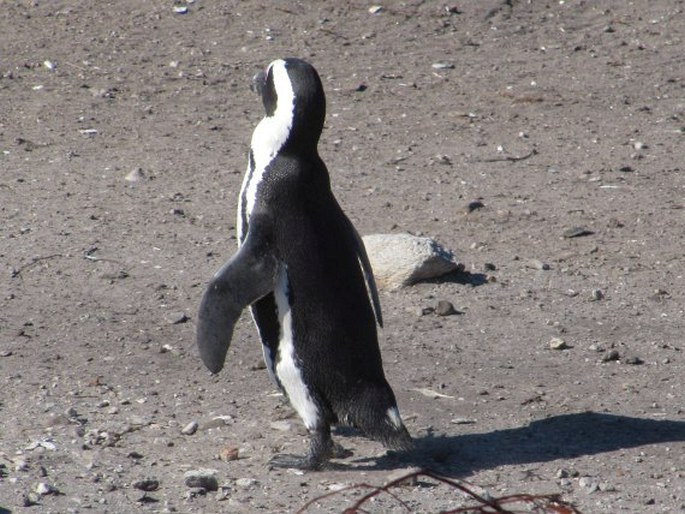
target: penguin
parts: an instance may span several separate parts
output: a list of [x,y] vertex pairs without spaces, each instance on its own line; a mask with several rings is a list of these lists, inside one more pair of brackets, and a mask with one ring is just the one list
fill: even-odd
[[253,78],[253,88],[261,98],[266,113],[252,134],[247,169],[239,195],[237,221],[239,249],[212,277],[203,294],[199,309],[196,340],[201,360],[213,374],[222,370],[235,325],[242,311],[249,306],[261,341],[267,370],[304,423],[309,435],[309,449],[306,455],[276,454],[271,460],[271,466],[315,470],[328,466],[329,459],[350,455],[331,439],[331,425],[352,426],[391,449],[404,452],[413,448],[412,439],[400,417],[395,396],[384,375],[376,325],[382,326],[382,314],[372,270],[361,238],[332,193],[328,170],[317,150],[324,123],[326,109],[323,83],[314,67],[300,58],[277,59]]

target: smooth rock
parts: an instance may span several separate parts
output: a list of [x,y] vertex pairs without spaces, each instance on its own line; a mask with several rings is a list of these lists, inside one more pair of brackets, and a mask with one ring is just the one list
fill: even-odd
[[454,259],[453,253],[429,237],[419,237],[406,234],[376,234],[364,236],[363,240],[374,274],[378,287],[382,289],[396,289],[407,286],[426,279],[436,278],[447,273],[463,269],[463,265],[458,264]]
[[549,348],[553,350],[560,350],[569,349],[569,347],[566,342],[562,339],[557,337],[555,337],[550,340],[549,344]]
[[218,490],[218,481],[215,475],[216,475],[217,471],[213,469],[199,469],[197,470],[189,470],[184,475],[184,482],[187,487],[192,488],[201,488],[207,491],[214,491]]
[[198,428],[198,422],[193,420],[184,427],[180,432],[184,435],[191,435],[195,434]]
[[440,300],[437,305],[435,309],[435,313],[439,316],[448,316],[458,314],[458,311],[454,308],[453,304],[449,302],[444,300]]
[[152,478],[147,477],[140,480],[137,480],[132,483],[132,487],[139,490],[143,491],[148,492],[154,491],[158,489],[160,484],[159,480]]

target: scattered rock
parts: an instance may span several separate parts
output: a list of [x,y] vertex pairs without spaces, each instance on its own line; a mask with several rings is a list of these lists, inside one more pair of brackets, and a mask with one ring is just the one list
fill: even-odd
[[290,431],[292,426],[290,422],[283,420],[278,420],[280,421],[275,421],[270,424],[271,428],[272,428],[279,431]]
[[447,273],[463,269],[463,265],[458,264],[454,259],[453,253],[443,247],[433,239],[426,237],[419,237],[408,234],[375,234],[366,236],[363,239],[378,286],[387,289],[396,289],[413,284],[419,281],[438,277]]
[[146,177],[143,171],[140,167],[136,167],[138,168],[135,168],[131,171],[125,176],[125,180],[129,182],[136,182]]
[[432,68],[438,70],[450,69],[454,69],[455,65],[451,63],[437,62],[432,64]]
[[252,478],[240,478],[236,480],[236,486],[245,489],[250,488],[256,485],[257,484],[257,480]]
[[598,484],[597,480],[592,477],[584,476],[579,479],[579,486],[587,489],[587,492],[590,493],[596,492],[599,488],[599,484]]
[[562,339],[557,337],[555,337],[550,340],[549,344],[549,348],[553,350],[563,350],[568,349],[570,348],[566,342]]
[[623,359],[623,363],[630,365],[639,365],[644,364],[644,360],[639,357],[635,356],[630,356]]
[[603,299],[604,297],[604,293],[599,289],[593,289],[591,292],[590,297],[590,301],[598,301]]
[[584,227],[571,227],[563,232],[563,238],[575,238],[594,234],[594,232]]
[[239,456],[239,449],[235,447],[229,446],[223,446],[219,451],[219,458],[224,461],[231,461],[238,460]]
[[137,480],[132,483],[132,487],[139,490],[143,491],[148,492],[154,491],[158,489],[160,484],[159,480],[152,478],[147,477],[140,480]]
[[192,435],[196,433],[199,425],[197,421],[193,420],[184,427],[181,431],[182,435]]
[[474,419],[466,418],[454,418],[450,421],[452,424],[463,425],[470,424],[474,424],[478,422]]
[[216,477],[217,470],[212,469],[200,469],[196,470],[189,470],[184,475],[184,482],[187,487],[192,488],[201,488],[207,491],[214,491],[218,490],[218,481]]
[[387,478],[387,483],[395,482],[397,486],[412,487],[418,485],[418,477],[416,474],[422,470],[418,467],[410,467],[407,468],[396,470],[389,474]]
[[185,323],[191,319],[183,312],[173,312],[166,314],[165,318],[169,324],[180,324]]
[[460,313],[454,308],[453,304],[448,301],[440,300],[437,305],[435,309],[435,313],[439,316],[448,316]]
[[485,264],[484,262],[484,270],[487,271],[495,271],[497,270],[497,266],[493,263],[486,262]]
[[604,362],[616,361],[619,360],[620,356],[619,352],[617,350],[613,349],[611,350],[610,350],[602,357],[601,361]]
[[529,268],[540,270],[544,270],[546,271],[551,269],[551,266],[547,263],[541,261],[537,259],[532,259],[528,261],[527,266]]

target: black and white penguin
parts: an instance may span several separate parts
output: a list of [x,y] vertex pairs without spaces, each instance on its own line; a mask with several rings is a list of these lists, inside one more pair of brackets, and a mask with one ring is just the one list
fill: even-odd
[[394,450],[409,450],[413,442],[399,415],[395,397],[385,377],[377,337],[376,322],[382,326],[381,312],[374,278],[362,240],[332,194],[328,170],[316,150],[325,119],[325,98],[322,83],[314,67],[302,60],[291,58],[274,61],[254,79],[255,88],[261,96],[266,114],[253,132],[247,170],[241,189],[238,206],[239,251],[218,270],[207,287],[199,309],[197,339],[200,357],[213,374],[222,370],[235,323],[244,307],[250,306],[259,333],[268,370],[303,421],[310,435],[310,450],[306,456],[276,455],[271,462],[274,466],[319,469],[332,457],[340,455],[330,436],[331,424],[351,425]]

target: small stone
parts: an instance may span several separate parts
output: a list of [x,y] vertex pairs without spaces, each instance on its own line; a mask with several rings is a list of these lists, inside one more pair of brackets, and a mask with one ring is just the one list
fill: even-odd
[[636,141],[635,143],[634,141],[633,148],[637,151],[639,151],[648,148],[648,146],[644,143],[640,141]]
[[183,312],[174,312],[166,315],[165,317],[169,324],[175,324],[173,325],[185,323],[191,319]]
[[437,305],[435,311],[438,316],[448,316],[458,314],[458,311],[454,308],[453,304],[448,301],[440,300]]
[[485,263],[484,264],[484,270],[487,271],[496,271],[497,269],[496,265],[492,263],[487,262]]
[[57,494],[58,492],[55,488],[44,482],[40,482],[36,485],[35,490],[35,491],[39,496],[44,496],[52,494]]
[[214,491],[218,490],[218,481],[215,475],[216,475],[217,471],[212,469],[199,469],[197,470],[189,470],[184,475],[184,482],[187,487],[192,488],[201,488],[207,491]]
[[588,492],[591,493],[597,491],[599,488],[597,481],[593,477],[585,476],[579,479],[579,486],[588,489]]
[[463,425],[468,424],[474,424],[478,422],[474,419],[466,418],[453,418],[450,422],[453,424]]
[[644,360],[639,357],[635,356],[630,356],[623,359],[623,363],[630,365],[639,365],[644,364]]
[[474,200],[476,201],[469,202],[469,203],[466,207],[466,212],[469,213],[484,208],[485,206],[483,202],[479,200]]
[[435,69],[441,70],[446,69],[454,69],[455,65],[451,63],[437,62],[432,64],[432,68]]
[[257,484],[257,480],[252,478],[240,478],[236,480],[236,486],[242,488],[246,489],[254,486]]
[[269,425],[274,429],[280,431],[290,431],[292,426],[290,422],[284,420],[280,420],[278,421],[273,422]]
[[138,168],[135,168],[131,171],[125,176],[125,180],[129,182],[136,182],[144,178],[146,176],[145,175],[143,171],[140,167],[136,167]]
[[406,468],[397,470],[389,474],[387,480],[388,483],[393,482],[399,486],[410,487],[418,485],[418,475],[421,471],[421,468],[417,467]]
[[556,477],[560,479],[563,478],[568,478],[570,475],[569,471],[563,468],[559,468],[556,473]]
[[601,361],[604,362],[616,361],[619,360],[620,356],[619,352],[617,350],[613,349],[611,350],[610,350],[602,357]]
[[147,477],[140,480],[137,480],[132,483],[132,487],[139,490],[143,491],[148,492],[154,491],[158,489],[160,484],[159,480],[152,478]]
[[593,289],[590,296],[590,301],[598,301],[603,299],[604,297],[604,293],[599,289]]
[[627,165],[626,166],[622,166],[619,170],[621,172],[627,173],[635,171],[634,170],[631,166]]
[[368,10],[368,12],[372,14],[376,14],[380,13],[384,10],[383,6],[377,5],[372,5]]
[[184,435],[191,435],[195,434],[199,426],[197,421],[193,420],[184,427],[180,432]]
[[537,259],[532,259],[527,262],[527,267],[534,269],[541,270],[550,270],[551,268],[549,264],[541,261]]
[[219,451],[219,458],[224,461],[231,461],[238,460],[239,456],[239,449],[235,447],[229,446],[223,446]]
[[563,238],[575,238],[594,234],[594,232],[584,227],[571,227],[563,232]]
[[40,496],[36,491],[31,491],[22,496],[22,505],[25,507],[29,507],[39,505]]
[[555,337],[550,340],[549,344],[549,348],[553,350],[563,350],[568,349],[570,348],[564,340],[560,338],[556,337]]
[[173,8],[174,13],[179,14],[187,14],[188,12],[188,7],[184,5],[175,5]]

